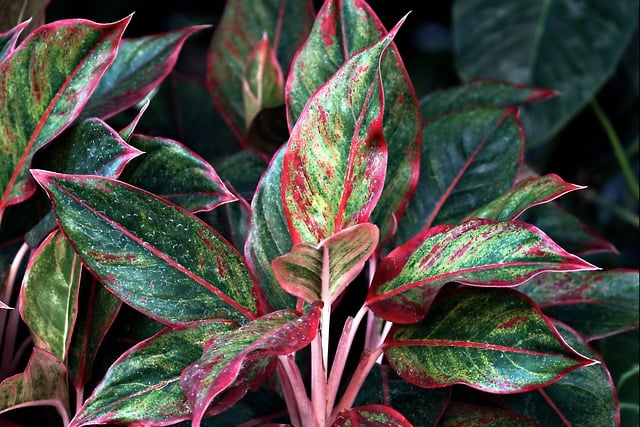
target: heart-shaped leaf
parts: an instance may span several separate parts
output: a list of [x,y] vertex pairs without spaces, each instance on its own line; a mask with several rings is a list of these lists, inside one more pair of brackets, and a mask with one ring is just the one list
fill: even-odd
[[[255,385],[256,380],[247,368],[265,367],[279,355],[290,354],[308,345],[318,332],[320,313],[320,305],[316,304],[311,306],[308,312],[302,315],[292,310],[283,310],[267,314],[239,328],[209,342],[201,358],[184,370],[181,381],[188,397],[189,403],[193,411],[193,425],[197,426],[211,402],[226,389],[233,386],[239,389],[238,399],[242,397],[251,385]],[[260,371],[258,380],[262,380],[265,373]],[[235,403],[227,401],[224,406]]]
[[33,254],[29,262],[22,284],[20,292],[20,313],[23,319],[28,326],[36,346],[51,353],[62,361],[66,360],[78,309],[78,290],[82,265],[80,260],[69,244],[61,233],[53,231]]
[[187,38],[196,32],[209,27],[208,25],[187,27],[161,34],[131,39],[123,39],[119,46],[117,55],[113,63],[104,75],[82,113],[83,117],[99,117],[105,119],[134,105],[145,98],[171,71],[174,67],[181,49]]
[[372,256],[377,246],[379,234],[378,229],[375,225],[368,223],[356,225],[340,231],[317,245],[312,245],[304,243],[294,246],[290,253],[276,258],[272,264],[274,274],[280,284],[285,291],[310,303],[320,300],[329,305],[340,295],[362,270],[366,261]]
[[374,404],[367,405],[351,408],[343,411],[339,413],[336,419],[332,424],[332,427],[349,427],[357,425],[359,426],[380,427],[390,426],[405,427],[409,427],[413,425],[398,411],[386,405]]
[[424,126],[420,176],[417,189],[406,210],[402,221],[398,225],[398,237],[402,243],[434,224],[456,224],[469,212],[491,201],[510,189],[515,180],[517,170],[522,158],[524,144],[521,126],[515,110],[484,107],[458,111],[436,118]]
[[30,20],[27,20],[6,31],[0,33],[0,63],[13,52],[16,44],[24,28],[30,24]]
[[293,128],[285,150],[282,177],[282,195],[285,213],[294,245],[303,242],[315,244],[342,229],[360,223],[367,222],[382,192],[387,165],[387,149],[382,130],[382,119],[384,102],[379,65],[383,54],[402,24],[403,18],[389,34],[370,47],[351,57],[309,100]]
[[26,199],[34,192],[36,187],[27,172],[34,153],[68,126],[79,114],[94,90],[104,72],[114,59],[119,41],[130,17],[112,24],[98,24],[84,20],[65,20],[43,25],[27,37],[10,56],[0,63],[0,122],[5,124],[0,130],[0,193],[0,216],[6,207]]
[[[319,11],[308,39],[297,53],[287,80],[286,94],[289,129],[293,128],[309,98],[355,53],[372,45],[388,33],[370,6],[363,0],[331,1],[325,2]],[[401,59],[396,45],[392,42],[382,59],[380,66],[384,98],[383,134],[387,143],[388,155],[385,185],[379,201],[372,214],[372,221],[380,227],[383,239],[393,230],[417,184],[421,137],[421,122],[417,100],[410,77]]]
[[613,72],[638,24],[638,1],[624,0],[604,4],[598,0],[587,0],[576,3],[571,0],[557,0],[546,2],[520,0],[505,2],[498,0],[457,0],[452,9],[454,49],[458,68],[463,79],[468,80],[478,77],[489,77],[559,90],[563,94],[541,105],[527,106],[522,115],[530,144],[540,143],[559,129],[590,99]]
[[485,218],[505,221],[515,219],[527,209],[531,207],[551,201],[569,192],[585,188],[585,187],[567,183],[554,173],[540,177],[531,177],[516,184],[512,189],[480,208],[467,215],[466,219],[475,218]]
[[237,328],[233,322],[215,320],[196,322],[173,329],[165,329],[127,351],[114,362],[103,379],[80,409],[70,424],[71,427],[89,424],[101,424],[110,423],[146,425],[165,425],[190,418],[190,409],[180,382],[181,371],[200,357],[207,341]]
[[500,408],[456,402],[452,402],[448,407],[437,426],[450,427],[477,427],[481,426],[500,427],[541,427],[541,425],[536,421],[519,413]]
[[442,293],[422,323],[394,327],[384,344],[385,353],[393,369],[407,381],[426,388],[441,387],[456,384],[464,384],[477,389],[494,393],[516,393],[534,389],[552,383],[576,369],[596,363],[568,346],[552,324],[529,298],[510,289],[480,289],[469,286]]
[[151,194],[116,180],[96,176],[70,175],[34,170],[31,172],[51,198],[59,224],[86,266],[100,278],[101,282],[123,301],[162,323],[169,325],[183,324],[195,320],[217,318],[236,320],[242,323],[257,316],[259,310],[254,292],[254,282],[241,257],[232,246],[197,217]]
[[400,323],[410,323],[418,321],[425,315],[439,290],[450,281],[479,286],[515,286],[544,271],[570,271],[594,269],[593,265],[565,251],[534,226],[520,222],[504,222],[482,219],[471,219],[457,226],[442,225],[430,229],[398,248],[382,259],[374,277],[366,303],[377,314],[387,320]]
[[552,273],[539,276],[522,285],[517,289],[533,298],[547,315],[564,322],[575,328],[588,340],[595,340],[639,327],[639,302],[637,297],[639,290],[639,274],[637,270],[614,269],[605,271],[562,273]]
[[308,0],[295,1],[275,0],[257,2],[250,0],[236,0],[227,2],[222,18],[218,24],[210,45],[207,60],[207,84],[215,105],[224,117],[238,138],[242,141],[247,129],[245,118],[244,101],[242,95],[244,70],[251,53],[266,33],[275,51],[281,70],[288,70],[293,56],[301,40],[305,39],[311,27],[314,15],[313,4]]

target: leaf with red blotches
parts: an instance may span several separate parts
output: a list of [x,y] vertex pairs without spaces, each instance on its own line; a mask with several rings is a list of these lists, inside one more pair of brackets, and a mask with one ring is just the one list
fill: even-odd
[[331,427],[348,427],[357,426],[380,427],[411,427],[412,425],[400,412],[389,406],[378,404],[370,404],[366,405],[347,409],[339,413]]

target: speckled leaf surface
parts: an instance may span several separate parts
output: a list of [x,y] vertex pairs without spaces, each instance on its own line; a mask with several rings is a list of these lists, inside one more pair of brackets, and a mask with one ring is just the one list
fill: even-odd
[[[320,316],[320,306],[316,304],[311,306],[308,312],[301,315],[294,310],[282,310],[267,314],[219,338],[210,341],[204,351],[202,357],[184,370],[181,380],[193,412],[193,425],[198,425],[213,400],[231,386],[240,390],[238,399],[257,381],[264,380],[265,372],[261,372],[262,368],[266,369],[275,356],[293,353],[309,344],[317,334]],[[257,368],[258,378],[254,378],[250,369]]]
[[254,294],[254,282],[241,257],[230,244],[197,217],[151,194],[116,180],[94,176],[69,175],[33,170],[33,175],[47,192],[53,203],[55,213],[61,228],[87,267],[96,274],[104,285],[126,303],[164,324],[175,325],[201,319],[220,318],[244,322],[257,316],[260,310]]
[[278,0],[270,0],[257,3],[251,0],[232,0],[227,3],[222,17],[215,30],[209,49],[207,59],[207,84],[213,100],[217,108],[225,118],[238,138],[242,140],[247,130],[243,97],[238,95],[243,91],[242,77],[250,55],[265,33],[275,51],[282,71],[288,70],[293,56],[300,42],[306,38],[311,27],[314,15],[313,4],[307,0],[294,1]]
[[292,130],[285,150],[282,174],[282,195],[285,215],[294,244],[305,242],[315,244],[342,229],[360,223],[367,222],[382,192],[384,184],[387,161],[387,147],[382,130],[382,122],[384,103],[379,66],[380,60],[399,28],[401,21],[389,34],[370,47],[351,57],[309,100]]
[[442,294],[425,319],[419,324],[397,326],[391,331],[384,345],[386,355],[392,368],[402,377],[412,383],[426,388],[440,387],[456,384],[464,384],[479,390],[495,393],[516,393],[535,389],[553,383],[574,370],[596,362],[577,352],[566,344],[553,325],[528,297],[509,289],[483,289],[464,287]]
[[420,176],[416,191],[407,208],[402,222],[398,223],[398,238],[403,243],[430,225],[457,223],[469,212],[491,201],[510,189],[515,180],[518,167],[522,159],[524,144],[522,129],[515,110],[484,107],[458,111],[438,118],[426,124],[423,131],[423,139]]
[[233,321],[199,321],[174,329],[167,328],[150,338],[138,344],[126,352],[115,361],[71,422],[71,426],[112,423],[143,425],[165,425],[188,419],[191,411],[180,382],[181,371],[200,357],[207,341],[237,328]]
[[447,409],[437,426],[450,427],[477,427],[481,426],[500,427],[542,427],[538,422],[519,413],[500,408],[476,405],[457,402],[452,402]]
[[[309,98],[355,53],[370,46],[388,33],[375,13],[364,0],[331,1],[325,2],[319,11],[309,37],[294,58],[286,89],[287,111],[289,127],[293,128]],[[421,120],[416,96],[411,81],[393,41],[382,58],[380,69],[383,85],[384,101],[383,132],[389,152],[387,166],[385,186],[377,206],[372,213],[372,221],[380,227],[383,237],[393,231],[394,223],[401,215],[417,183],[421,140]]]
[[530,296],[543,310],[549,316],[564,322],[578,330],[588,340],[594,340],[639,327],[639,274],[637,270],[611,269],[602,271],[563,273],[552,273],[539,276],[522,285],[518,290]]
[[571,271],[595,269],[591,264],[565,251],[534,226],[521,222],[505,222],[483,219],[473,219],[456,226],[441,225],[430,229],[398,248],[382,259],[374,277],[366,303],[378,315],[393,322],[410,323],[418,321],[425,315],[439,290],[449,281],[478,286],[506,287],[520,284],[544,271]]
[[43,242],[30,258],[20,291],[20,313],[24,321],[28,326],[36,346],[51,353],[62,361],[66,361],[69,347],[78,309],[78,291],[82,266],[81,261],[67,241],[62,233],[54,230]]
[[0,63],[8,56],[12,53],[15,48],[17,41],[25,27],[29,25],[29,21],[25,21],[6,31],[0,33]]
[[513,188],[496,199],[467,215],[465,219],[476,218],[486,218],[504,221],[516,219],[523,212],[530,207],[549,202],[569,192],[577,190],[584,189],[585,187],[565,182],[558,176],[554,174],[549,174],[539,177],[531,177],[516,184]]
[[380,427],[392,426],[401,427],[411,427],[412,425],[400,412],[386,405],[372,404],[356,407],[345,410],[338,414],[336,420],[332,423],[332,427],[353,427],[357,426]]
[[187,27],[161,34],[122,40],[118,48],[117,56],[104,75],[82,113],[83,117],[99,117],[105,119],[134,105],[145,98],[152,90],[156,88],[173,69],[183,45],[190,35],[209,27],[205,25]]
[[522,115],[530,144],[540,143],[562,127],[580,108],[584,106],[613,72],[638,24],[638,1],[626,0],[603,3],[598,0],[552,0],[548,1],[522,0],[506,2],[498,0],[456,0],[452,8],[454,50],[457,67],[463,80],[484,76],[559,90],[563,94],[541,105],[527,106]]
[[304,243],[294,246],[291,252],[275,259],[272,263],[274,274],[283,289],[289,293],[310,303],[321,300],[326,304],[330,304],[340,295],[362,270],[366,261],[372,256],[377,246],[379,234],[378,228],[374,225],[369,223],[356,225],[340,231],[317,245],[312,245]]
[[79,114],[94,90],[104,72],[114,59],[119,41],[130,17],[112,24],[99,24],[85,20],[64,20],[41,26],[24,40],[9,57],[0,63],[0,120],[4,125],[0,130],[0,193],[0,215],[8,206],[26,199],[34,192],[36,187],[27,172],[34,153],[68,126]]
[[178,142],[167,138],[155,137],[134,134],[129,141],[131,145],[145,153],[129,165],[121,179],[135,186],[151,192],[179,206],[192,212],[209,211],[221,205],[236,200],[236,196],[229,191],[213,167],[196,153]]

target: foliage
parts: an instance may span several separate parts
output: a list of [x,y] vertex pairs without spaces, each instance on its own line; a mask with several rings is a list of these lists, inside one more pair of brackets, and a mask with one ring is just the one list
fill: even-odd
[[[637,2],[489,2],[458,0],[452,6],[455,63],[461,84],[441,86],[418,99],[414,85],[396,42],[412,15],[404,16],[388,31],[365,0],[327,0],[316,10],[311,2],[229,0],[209,42],[203,82],[181,78],[174,69],[183,46],[209,26],[192,25],[153,35],[124,38],[131,16],[106,24],[84,19],[59,19],[27,29],[26,19],[0,33],[0,207],[3,279],[0,299],[0,420],[21,426],[27,408],[55,425],[253,425],[279,423],[301,426],[516,425],[617,425],[637,417],[637,402],[619,400],[622,385],[637,372],[638,360],[615,365],[631,367],[614,383],[606,352],[608,341],[638,328],[638,270],[615,261],[618,250],[563,203],[564,195],[583,192],[584,186],[567,182],[557,174],[536,172],[541,150],[590,102],[607,131],[637,209],[637,183],[620,139],[594,97],[615,71],[637,27]],[[631,418],[621,417],[621,407],[631,409]]]

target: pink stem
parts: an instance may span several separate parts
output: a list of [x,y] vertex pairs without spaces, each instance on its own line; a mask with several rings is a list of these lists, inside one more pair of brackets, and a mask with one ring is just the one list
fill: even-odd
[[287,355],[285,356],[278,356],[279,363],[278,370],[284,389],[288,387],[288,396],[285,391],[285,400],[289,411],[292,424],[296,426],[304,426],[304,420],[308,420],[312,419],[312,412],[311,403],[308,398],[302,377],[298,368],[293,359],[294,355]]

